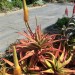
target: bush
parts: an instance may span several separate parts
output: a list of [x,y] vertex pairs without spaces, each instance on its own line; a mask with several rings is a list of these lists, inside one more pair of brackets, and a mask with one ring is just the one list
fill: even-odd
[[42,2],[45,0],[26,0],[27,2],[27,4],[36,4],[40,5],[44,3]]
[[13,6],[12,3],[6,0],[0,0],[0,10],[2,11],[6,11],[11,10]]
[[0,0],[0,11],[3,11],[1,12],[5,11],[4,12],[7,11],[8,11],[15,7],[22,8],[23,4],[22,5],[22,0],[12,0],[12,2],[10,2],[6,0]]
[[33,4],[39,5],[43,5],[44,4],[43,0],[37,0],[39,1],[35,1]]
[[39,0],[26,0],[27,2],[27,4],[32,4],[37,1]]
[[58,3],[64,3],[64,0],[58,0]]
[[17,7],[22,8],[23,5],[21,0],[12,0],[12,3],[14,7]]
[[[23,5],[22,0],[13,0],[10,2],[7,0],[0,0],[0,11],[3,11],[1,12],[5,11],[4,12],[12,9],[12,8],[16,8],[17,7],[21,9]],[[26,0],[27,4],[29,4],[42,5],[43,4],[43,0]]]
[[50,2],[52,0],[42,0],[46,2]]
[[69,18],[65,17],[62,18],[60,20],[60,18],[57,20],[56,25],[60,28],[62,28],[64,24],[66,27],[69,21]]

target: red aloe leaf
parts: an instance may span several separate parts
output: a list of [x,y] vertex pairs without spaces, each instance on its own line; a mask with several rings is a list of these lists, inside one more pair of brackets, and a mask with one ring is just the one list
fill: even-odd
[[43,50],[43,49],[37,52],[39,53],[37,54],[41,55],[45,53],[46,51],[46,49]]
[[20,59],[23,58],[22,51],[20,53]]
[[10,65],[11,66],[15,66],[13,65],[15,64],[10,61],[4,58],[1,59]]
[[57,51],[61,52],[63,51],[56,48],[52,47],[51,46],[49,50],[55,52]]
[[41,51],[38,52],[39,55],[41,55],[47,52],[55,52],[59,50],[59,52],[62,52],[62,50],[60,50],[56,48],[55,48],[52,46],[49,47],[51,48],[46,48],[41,50]]
[[22,46],[25,47],[26,47],[31,44],[35,42],[29,42],[25,44],[19,44],[15,46],[17,47],[21,47],[19,46],[23,47]]
[[[15,47],[19,47],[19,50],[16,51],[22,51],[26,52],[28,50],[36,50],[40,49],[40,46],[34,43],[31,43],[31,44],[27,46],[22,45],[18,45]],[[23,49],[20,49],[21,48]]]
[[[66,40],[67,39],[62,39],[58,40],[54,40],[52,43],[58,42]],[[50,40],[50,42],[51,42],[51,41]]]
[[39,38],[41,41],[41,37],[43,36],[41,36],[42,34],[41,30],[41,26],[39,26],[37,27],[38,31]]
[[19,60],[20,63],[22,61],[29,57],[34,55],[34,51],[29,51],[24,57]]
[[60,50],[61,48],[61,41],[58,49]]
[[41,47],[45,48],[49,46],[50,46],[50,42],[49,44],[47,39],[44,39],[41,41],[40,42]]
[[36,67],[28,68],[28,70],[35,71],[40,71],[40,68],[38,66],[34,66]]
[[43,62],[44,62],[45,57],[42,55],[40,55],[39,58],[40,61]]
[[57,35],[58,36],[63,36],[60,34],[54,34],[50,35],[50,38],[55,39]]
[[47,67],[44,63],[45,57],[42,55],[41,55],[37,58],[39,58],[39,60],[46,69]]
[[68,16],[68,11],[67,6],[65,10],[65,15]]
[[22,47],[20,48],[28,47],[24,44],[19,44],[15,46],[18,47]]
[[47,39],[48,38],[49,40],[48,35],[49,34],[43,34],[45,35],[41,35],[41,40],[40,41],[44,40],[42,39]]
[[59,55],[59,50],[58,50],[55,55],[56,59]]
[[59,46],[59,47],[55,54],[56,59],[59,55],[61,48],[61,42]]
[[20,42],[20,43],[24,44],[28,43],[23,39],[19,40]]
[[37,26],[36,31],[35,32],[39,40],[41,40],[42,37],[41,26]]
[[45,48],[48,47],[53,47],[53,43],[52,40],[45,40],[45,43],[41,46]]
[[[12,49],[7,51],[8,53],[12,53],[14,51]],[[19,49],[17,49],[15,50],[19,51]]]
[[43,49],[37,53],[40,55],[41,55],[47,52],[56,52],[57,51],[62,52],[62,50],[57,49],[53,47],[48,48],[44,49]]
[[23,33],[19,32],[18,33],[24,36],[28,39],[33,42],[37,42],[33,39],[31,38],[33,37],[24,32]]
[[35,35],[35,39],[38,43],[39,41],[39,36],[36,30]]
[[20,47],[24,48],[25,47],[29,47],[34,44],[36,45],[37,44],[33,42],[29,42],[25,44],[20,44],[16,45],[16,47]]
[[65,55],[63,60],[65,61],[67,57],[68,53],[69,52],[65,52]]
[[30,62],[29,67],[33,67],[34,66],[35,56],[36,55],[33,55],[30,60]]

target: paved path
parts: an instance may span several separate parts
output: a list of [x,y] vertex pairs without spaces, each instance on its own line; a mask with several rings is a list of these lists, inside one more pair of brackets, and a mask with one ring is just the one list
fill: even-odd
[[[20,31],[26,30],[23,19],[23,10],[20,11],[16,13],[3,16],[0,16],[0,51],[2,51],[2,52],[12,43],[16,41],[16,39],[23,38],[23,37],[19,35],[15,32]],[[30,20],[29,18],[30,25],[33,31],[34,31],[34,29],[36,25],[34,24],[36,24],[35,21],[35,16],[37,16],[38,24],[39,25],[41,25],[42,29],[43,29],[48,26],[56,22],[56,21],[59,17],[63,17],[61,16],[65,14],[64,13],[66,6],[68,7],[70,13],[69,14],[70,17],[72,13],[73,5],[71,4],[66,4],[68,5],[64,4],[66,5],[60,4],[48,4],[44,7],[38,8],[29,10],[30,17],[29,15]]]

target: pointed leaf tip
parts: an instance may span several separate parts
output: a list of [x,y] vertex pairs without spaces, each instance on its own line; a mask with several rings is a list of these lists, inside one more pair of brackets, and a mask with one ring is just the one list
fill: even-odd
[[68,11],[67,6],[65,10],[65,15],[68,16]]
[[75,5],[74,3],[73,12],[73,16],[75,13]]
[[15,66],[13,65],[15,64],[10,61],[4,58],[1,59],[4,61],[6,61],[4,62],[10,65],[11,66]]

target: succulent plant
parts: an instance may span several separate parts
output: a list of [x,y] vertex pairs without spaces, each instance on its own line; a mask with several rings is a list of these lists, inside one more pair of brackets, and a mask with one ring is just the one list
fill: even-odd
[[9,64],[13,69],[13,75],[21,75],[22,74],[21,67],[19,65],[17,55],[15,46],[13,46],[13,57],[14,63],[9,60],[8,60],[4,58],[1,59],[4,61],[5,61],[5,63]]
[[50,73],[55,75],[59,75],[64,74],[62,75],[67,75],[67,73],[73,73],[74,72],[75,74],[75,70],[71,70],[67,68],[64,67],[68,64],[69,64],[70,60],[71,61],[73,54],[72,54],[67,58],[68,53],[65,51],[65,47],[63,51],[61,54],[60,54],[58,58],[54,57],[56,56],[51,53],[47,53],[51,55],[49,56],[52,56],[52,59],[44,59],[45,65],[47,66],[46,70],[40,72],[45,73]]
[[[5,62],[5,65],[4,64],[1,68],[0,75],[21,75],[25,74],[28,75],[32,74],[37,75],[46,75],[48,73],[56,75],[64,74],[64,75],[69,72],[70,74],[71,72],[75,73],[75,70],[71,70],[65,67],[70,62],[72,58],[73,54],[72,53],[69,57],[68,54],[68,53],[63,46],[66,46],[61,44],[63,44],[63,41],[67,40],[64,38],[61,38],[57,36],[61,36],[62,37],[62,35],[60,34],[55,34],[51,35],[45,34],[41,31],[41,26],[37,26],[34,33],[33,31],[32,33],[32,31],[29,25],[28,20],[28,9],[26,5],[26,0],[23,0],[24,18],[25,24],[28,30],[28,33],[24,31],[25,32],[17,32],[20,34],[26,37],[24,38],[26,39],[22,39],[18,41],[20,42],[14,45],[16,46],[12,45],[13,47],[11,51],[10,49],[10,54],[14,53],[13,54],[13,62],[11,62],[11,61],[4,58],[5,57],[0,58]],[[10,70],[7,68],[6,69],[7,65],[8,63],[11,67],[13,72],[11,73],[7,72]],[[57,37],[59,38],[57,40]],[[6,67],[5,66],[6,64]]]

